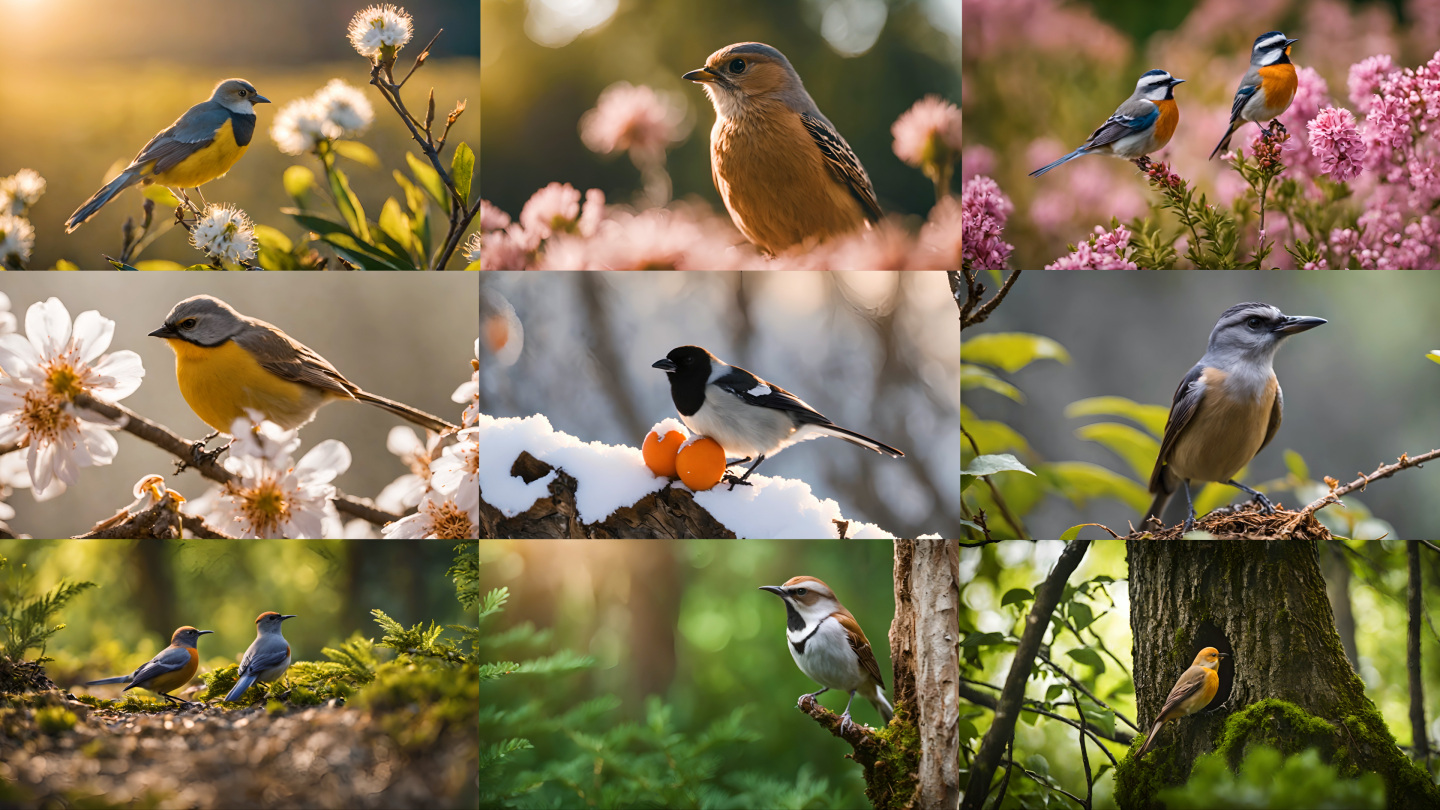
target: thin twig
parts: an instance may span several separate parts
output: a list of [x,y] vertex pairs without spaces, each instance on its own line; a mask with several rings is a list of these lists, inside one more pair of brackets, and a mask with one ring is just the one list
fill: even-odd
[[1087,747],[1084,732],[1087,724],[1084,715],[1083,707],[1080,703],[1078,694],[1072,689],[1072,698],[1075,702],[1080,728],[1079,740],[1087,786],[1087,795],[1085,800],[1080,804],[1088,810],[1092,807],[1093,791],[1093,776],[1088,758]]
[[1368,475],[1361,473],[1359,478],[1345,485],[1333,488],[1323,496],[1305,507],[1286,523],[1278,534],[1282,537],[1292,533],[1305,518],[1327,505],[1340,502],[1342,496],[1358,490],[1363,492],[1370,482],[1389,477],[1404,469],[1421,466],[1426,462],[1440,457],[1440,449],[1436,449],[1411,458],[1408,454],[1402,454],[1396,463],[1388,465],[1382,465]]
[[[960,697],[978,705],[994,710],[997,704],[996,699],[970,688],[967,684],[982,686],[999,691],[999,687],[980,682],[962,678],[958,693]],[[1119,731],[1109,734],[1093,728],[1087,728],[1086,733],[1111,760],[1118,765],[1118,761],[1101,742],[1103,738],[1127,747],[1133,742],[1135,736]],[[1033,705],[1036,701],[1030,701],[1021,706],[1021,711],[1028,712],[1051,718],[1075,728],[1080,728],[1076,722],[1064,716]]]
[[977,281],[975,271],[971,269],[964,269],[967,285],[966,299],[962,307],[961,330],[984,322],[1006,296],[1022,271],[1017,268],[1005,280],[1000,289],[990,301],[980,304],[985,287]]
[[1138,726],[1122,713],[1109,705],[1094,694],[1080,682],[1059,666],[1042,650],[1037,654],[1055,672],[1061,676],[1073,686],[1081,691],[1099,705],[1109,710],[1133,729],[1139,732]]

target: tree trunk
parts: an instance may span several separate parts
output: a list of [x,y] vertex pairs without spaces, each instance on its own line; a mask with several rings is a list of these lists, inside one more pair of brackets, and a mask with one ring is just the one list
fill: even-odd
[[1352,576],[1350,568],[1344,556],[1347,552],[1340,543],[1327,544],[1322,547],[1322,570],[1327,586],[1327,593],[1336,621],[1336,626],[1348,660],[1355,671],[1359,671],[1358,650],[1356,644],[1356,626],[1349,589]]
[[1373,771],[1385,781],[1388,808],[1440,806],[1440,793],[1426,774],[1403,755],[1344,654],[1320,571],[1317,547],[1312,541],[1235,541],[1128,542],[1127,548],[1135,685],[1142,728],[1153,722],[1173,684],[1202,647],[1213,646],[1233,657],[1222,660],[1219,691],[1210,709],[1226,704],[1224,712],[1179,719],[1164,726],[1157,747],[1140,763],[1128,756],[1117,771],[1116,799],[1123,809],[1155,806],[1155,791],[1185,782],[1197,756],[1217,749],[1236,768],[1249,744],[1267,744],[1290,756],[1312,746],[1344,772]]

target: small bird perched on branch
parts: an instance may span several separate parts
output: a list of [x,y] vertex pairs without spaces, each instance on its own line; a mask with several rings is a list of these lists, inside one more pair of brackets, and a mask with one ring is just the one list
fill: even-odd
[[883,693],[884,681],[869,642],[853,615],[842,605],[823,581],[810,576],[796,576],[780,586],[763,586],[759,589],[771,592],[784,600],[787,617],[787,638],[792,657],[803,674],[825,687],[817,692],[801,696],[814,698],[832,688],[848,692],[850,697],[841,719],[842,734],[851,725],[850,708],[857,691],[872,704],[888,724],[894,712]]
[[1145,743],[1135,756],[1137,761],[1153,747],[1164,724],[1172,720],[1192,715],[1202,709],[1214,699],[1219,687],[1218,669],[1220,658],[1229,656],[1211,647],[1206,647],[1199,652],[1192,665],[1179,678],[1169,694],[1155,722]]
[[808,240],[816,242],[881,219],[881,211],[869,178],[855,153],[830,121],[819,110],[787,58],[779,50],[759,42],[732,43],[710,55],[704,67],[684,74],[682,78],[702,84],[717,113],[711,136],[712,178],[736,226],[759,248],[773,255]]

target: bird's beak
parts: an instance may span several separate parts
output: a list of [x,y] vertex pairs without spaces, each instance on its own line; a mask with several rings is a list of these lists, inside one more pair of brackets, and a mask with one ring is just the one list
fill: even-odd
[[281,615],[280,620],[282,621],[286,620],[290,618],[295,618],[299,615]]
[[662,369],[668,373],[672,373],[677,371],[677,367],[673,361],[668,358],[664,358],[652,364],[652,368]]
[[1172,87],[1181,83],[1185,83],[1186,80],[1177,79],[1172,77],[1170,82],[1170,86]]
[[783,588],[779,586],[760,586],[759,590],[767,591],[783,598],[784,594]]
[[1226,658],[1231,657],[1230,655],[1222,652],[1217,652],[1217,656],[1221,658]]
[[171,338],[179,338],[178,333],[169,325],[167,324],[149,333],[148,336],[168,339]]
[[251,98],[252,103],[271,103],[269,99],[257,94]]
[[198,630],[196,635],[212,634],[216,631],[205,630]]
[[1296,42],[1301,41],[1297,38],[1292,39],[1286,39],[1285,44],[1287,49]]
[[1297,316],[1287,316],[1281,324],[1273,328],[1273,332],[1287,335],[1305,331],[1326,323],[1328,321],[1319,317]]
[[714,83],[720,80],[719,74],[707,67],[688,72],[681,77],[683,79],[699,83]]

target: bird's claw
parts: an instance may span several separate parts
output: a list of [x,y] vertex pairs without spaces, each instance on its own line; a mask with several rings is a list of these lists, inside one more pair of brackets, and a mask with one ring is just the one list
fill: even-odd
[[722,477],[722,483],[728,482],[730,485],[728,491],[733,491],[734,487],[738,485],[749,486],[753,486],[752,483],[745,480],[744,476],[737,476],[727,471]]
[[1276,509],[1271,501],[1263,494],[1256,492],[1252,500],[1259,504],[1261,513],[1268,516],[1275,514]]
[[855,726],[851,719],[849,712],[848,711],[841,716],[840,731],[842,735],[847,734],[851,728]]

